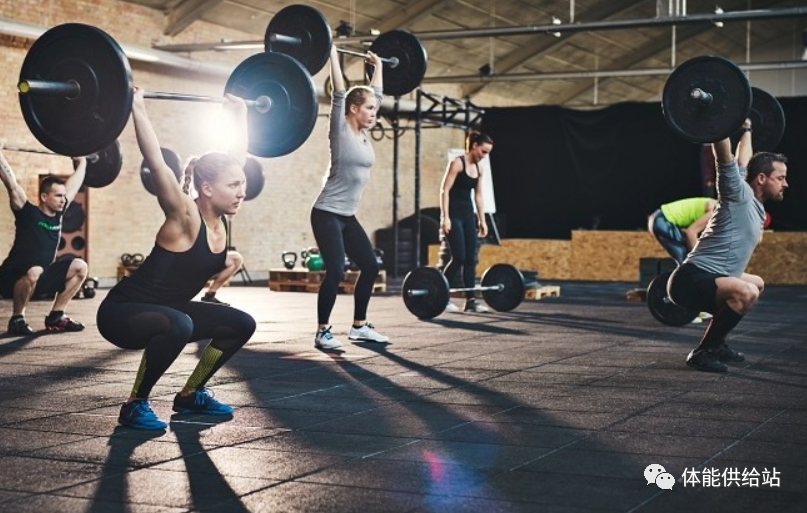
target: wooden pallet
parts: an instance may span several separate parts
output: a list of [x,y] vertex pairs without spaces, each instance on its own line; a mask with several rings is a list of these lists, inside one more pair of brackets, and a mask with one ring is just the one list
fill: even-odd
[[525,292],[525,299],[530,300],[539,300],[550,297],[560,297],[560,286],[542,286],[540,287],[527,288]]
[[[270,269],[269,286],[270,290],[281,292],[318,292],[325,275],[325,271],[290,270],[284,269]],[[338,289],[339,293],[353,294],[360,273],[356,271],[345,271]],[[386,291],[386,274],[384,270],[381,270],[373,286],[373,292],[382,292]]]
[[647,290],[643,288],[637,288],[635,289],[631,289],[626,292],[626,300],[633,302],[645,302],[647,295]]

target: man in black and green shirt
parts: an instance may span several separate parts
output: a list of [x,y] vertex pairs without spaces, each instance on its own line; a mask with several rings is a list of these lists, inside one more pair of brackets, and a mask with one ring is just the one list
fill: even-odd
[[28,335],[34,333],[25,320],[25,309],[33,294],[56,294],[52,310],[45,320],[45,329],[52,332],[79,331],[84,329],[84,325],[64,315],[64,311],[72,298],[81,287],[87,275],[87,263],[80,259],[54,261],[61,234],[62,216],[82,185],[86,172],[86,158],[76,158],[77,170],[66,180],[53,176],[46,177],[40,184],[38,205],[31,204],[4,156],[0,151],[0,178],[8,191],[11,206],[15,219],[15,238],[10,252],[0,267],[0,296],[13,299],[13,312],[8,324],[8,333],[16,335]]

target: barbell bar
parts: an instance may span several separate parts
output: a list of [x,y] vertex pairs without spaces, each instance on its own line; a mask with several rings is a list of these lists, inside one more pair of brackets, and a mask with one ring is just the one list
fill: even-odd
[[496,311],[509,311],[520,305],[524,298],[525,286],[523,275],[514,266],[507,264],[495,264],[486,270],[483,274],[480,286],[469,288],[450,288],[445,276],[436,268],[428,267],[419,267],[410,271],[404,279],[402,287],[402,294],[405,305],[409,311],[417,317],[423,319],[433,318],[441,314],[445,309],[452,292],[481,291],[484,301]]
[[[118,176],[122,167],[123,161],[120,144],[116,139],[110,144],[97,152],[86,155],[87,163],[86,173],[83,184],[89,187],[98,188],[104,187],[112,183]],[[63,157],[65,156],[51,151],[34,148],[7,146],[2,146],[2,150]],[[74,161],[74,169],[77,164]]]
[[[0,147],[0,150],[46,155],[64,157],[64,156],[57,153],[51,151],[33,148],[4,145]],[[98,153],[93,153],[85,156],[88,163],[94,163],[98,162],[99,158]]]
[[[21,80],[18,84],[18,93],[27,94],[61,96],[72,100],[78,98],[81,93],[81,86],[74,80],[67,81]],[[226,104],[228,100],[224,97],[218,97],[180,93],[154,92],[145,92],[143,97],[149,99]],[[268,96],[260,96],[254,100],[244,99],[246,106],[255,109],[262,114],[269,111],[273,102]]]
[[[325,16],[318,10],[306,5],[294,4],[283,8],[274,15],[267,26],[264,40],[266,52],[283,53],[299,61],[312,75],[318,73],[328,61],[334,40],[331,28]],[[380,56],[384,66],[384,93],[393,96],[400,96],[408,93],[420,85],[425,75],[428,61],[425,49],[419,39],[411,33],[403,30],[392,30],[382,34],[373,42],[369,50]],[[338,52],[366,58],[367,54],[337,47]],[[372,76],[371,64],[367,63],[365,69],[367,75]]]
[[[392,57],[388,58],[384,57],[380,57],[381,61],[388,64],[391,68],[395,68],[401,63],[397,57]],[[348,50],[340,48],[337,48],[337,52],[341,53],[355,56],[360,57],[367,58],[370,56],[364,53]]]
[[[130,65],[123,51],[114,39],[102,30],[88,25],[69,23],[48,30],[34,42],[23,63],[18,84],[21,110],[30,130],[45,147],[57,153],[70,156],[86,155],[105,147],[118,137],[130,118],[133,93]],[[287,154],[301,146],[313,130],[318,113],[316,91],[310,75],[296,60],[280,54],[257,54],[240,63],[229,77],[224,92],[242,98],[249,107],[249,152],[260,157],[273,157]],[[154,99],[215,103],[225,103],[227,98],[175,93],[146,92],[144,97]]]

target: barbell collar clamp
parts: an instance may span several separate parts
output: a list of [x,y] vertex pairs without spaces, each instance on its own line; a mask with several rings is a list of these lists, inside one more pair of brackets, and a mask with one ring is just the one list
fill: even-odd
[[713,100],[713,96],[709,93],[697,87],[692,89],[690,94],[692,98],[696,100],[701,104],[706,106],[711,105]]
[[22,94],[29,94],[55,96],[62,96],[70,99],[74,99],[78,98],[81,92],[80,85],[75,80],[63,81],[26,80],[21,80],[18,84],[18,91]]

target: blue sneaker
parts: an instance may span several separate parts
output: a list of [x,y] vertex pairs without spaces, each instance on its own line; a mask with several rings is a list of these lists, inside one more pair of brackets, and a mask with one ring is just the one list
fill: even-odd
[[186,397],[176,394],[173,404],[173,410],[178,413],[196,413],[216,415],[228,415],[233,413],[233,408],[214,399],[213,392],[207,389],[202,389],[194,392]]
[[157,417],[151,408],[148,399],[136,399],[128,403],[122,405],[118,420],[121,425],[144,430],[165,430],[168,424]]

